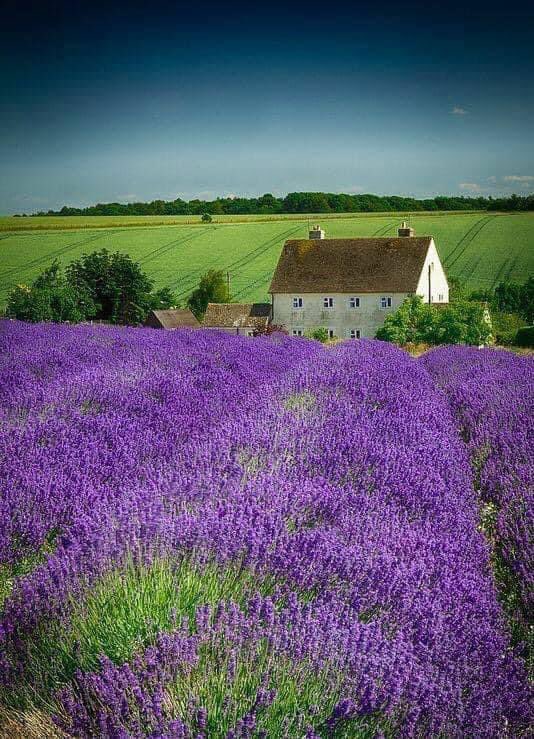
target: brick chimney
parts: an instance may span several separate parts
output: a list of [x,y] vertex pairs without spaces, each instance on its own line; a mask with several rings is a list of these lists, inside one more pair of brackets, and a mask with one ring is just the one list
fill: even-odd
[[325,238],[325,234],[324,230],[321,229],[319,225],[315,225],[309,232],[309,240],[323,239]]
[[398,229],[398,237],[412,237],[416,234],[413,228],[409,227],[406,221],[403,221],[401,225]]

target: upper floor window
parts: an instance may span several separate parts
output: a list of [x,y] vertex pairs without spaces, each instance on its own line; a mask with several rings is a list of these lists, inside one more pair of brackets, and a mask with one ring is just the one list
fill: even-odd
[[293,307],[294,309],[298,309],[303,307],[303,298],[300,296],[295,296],[297,297],[293,297]]
[[333,308],[334,306],[334,298],[332,297],[324,297],[323,300],[323,307],[328,309],[329,308]]
[[384,296],[380,298],[380,306],[382,309],[391,308],[392,306],[392,298],[389,296]]
[[349,300],[349,307],[352,309],[359,308],[360,306],[360,297],[350,297]]

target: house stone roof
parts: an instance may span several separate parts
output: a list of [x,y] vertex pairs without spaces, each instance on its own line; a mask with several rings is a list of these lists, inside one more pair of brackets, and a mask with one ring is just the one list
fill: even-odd
[[432,236],[421,237],[291,240],[285,243],[272,280],[269,293],[305,293],[392,292],[415,292]]
[[146,320],[145,325],[150,327],[167,329],[186,328],[200,328],[200,323],[189,309],[169,309],[167,310],[155,310],[151,311]]
[[266,326],[270,317],[271,305],[267,303],[241,304],[234,303],[208,303],[202,326],[213,328],[262,328]]

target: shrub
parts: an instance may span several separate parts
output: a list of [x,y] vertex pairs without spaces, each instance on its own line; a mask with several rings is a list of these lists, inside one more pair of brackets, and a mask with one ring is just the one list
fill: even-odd
[[395,312],[387,316],[382,327],[376,333],[376,339],[393,342],[401,345],[410,344],[457,344],[482,345],[489,343],[492,337],[491,326],[485,306],[480,303],[463,300],[444,306],[437,306],[425,304],[420,296],[409,296]]
[[330,340],[328,329],[322,327],[319,328],[313,329],[305,333],[307,337],[318,341],[323,344]]
[[435,316],[431,306],[424,304],[420,296],[411,296],[405,300],[395,312],[387,316],[382,327],[376,332],[376,338],[400,344],[412,343],[431,342],[434,331]]
[[201,221],[207,223],[211,223],[213,219],[212,220],[212,216],[208,213],[204,213],[201,218]]
[[492,325],[496,344],[507,346],[515,344],[517,331],[525,325],[524,320],[516,313],[509,313],[498,311],[492,311],[491,315],[492,321]]
[[534,348],[534,326],[531,325],[520,328],[517,332],[515,340],[516,345],[521,347],[525,347]]

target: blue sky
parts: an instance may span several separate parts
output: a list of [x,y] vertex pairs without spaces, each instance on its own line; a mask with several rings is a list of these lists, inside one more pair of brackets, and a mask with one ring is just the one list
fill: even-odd
[[492,194],[534,192],[534,11],[528,8],[494,9],[486,3],[395,3],[277,4],[204,3],[197,10],[179,2],[92,4],[55,0],[9,7],[0,31],[0,214],[100,202],[263,194],[302,190],[389,193],[429,197],[439,193]]

